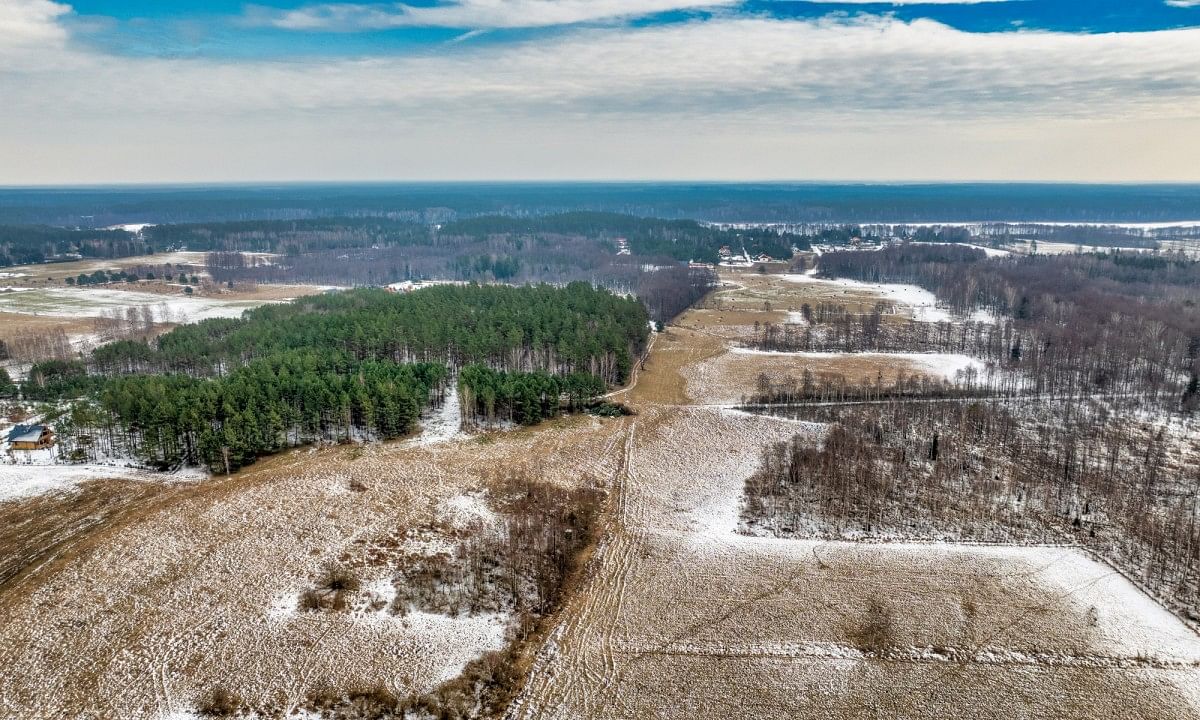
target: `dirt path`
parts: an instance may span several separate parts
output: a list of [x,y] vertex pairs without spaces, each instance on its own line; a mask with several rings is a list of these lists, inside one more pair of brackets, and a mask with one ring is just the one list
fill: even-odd
[[[1074,549],[792,541],[746,537],[735,534],[741,485],[755,467],[762,447],[800,432],[821,433],[820,427],[706,406],[683,377],[722,355],[727,347],[706,326],[718,325],[723,337],[737,338],[727,327],[729,316],[694,310],[664,332],[628,400],[640,413],[627,424],[614,518],[594,561],[594,576],[564,611],[561,624],[541,652],[525,690],[511,710],[509,718],[770,718],[1060,717],[1200,718],[1200,639],[1116,573]],[[737,287],[720,296],[728,304],[738,304]]]

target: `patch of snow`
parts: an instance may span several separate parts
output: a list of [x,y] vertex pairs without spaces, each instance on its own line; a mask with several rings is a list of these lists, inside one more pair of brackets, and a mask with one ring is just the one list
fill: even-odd
[[298,612],[299,591],[287,593],[280,593],[274,597],[267,611],[267,617],[276,620],[285,620],[295,616]]
[[448,539],[440,535],[433,535],[425,537],[408,537],[401,545],[401,550],[408,554],[421,556],[448,555],[453,555],[456,549],[456,545]]
[[949,312],[938,307],[936,295],[916,285],[885,283],[870,283],[847,279],[828,279],[818,278],[807,272],[803,274],[785,274],[781,276],[786,280],[799,283],[823,284],[831,287],[864,292],[872,294],[883,300],[892,302],[901,307],[908,309],[914,319],[923,322],[946,322],[952,320]]
[[729,351],[734,354],[755,355],[775,355],[799,358],[822,359],[851,358],[890,359],[903,360],[912,364],[929,375],[953,380],[968,369],[973,368],[980,376],[987,370],[984,361],[961,354],[939,353],[885,353],[797,352],[764,350],[742,347],[732,347]]
[[138,291],[97,288],[29,288],[18,294],[0,294],[0,310],[17,313],[58,317],[101,317],[115,310],[122,312],[129,308],[150,308],[156,322],[193,322],[213,318],[237,318],[246,310],[262,305],[264,301],[237,301],[179,295],[163,295]]
[[1007,257],[1012,255],[1011,251],[986,246],[971,244],[963,244],[966,246],[984,251],[987,257]]
[[111,226],[104,228],[107,230],[122,230],[133,233],[139,233],[147,227],[152,227],[156,225],[153,223],[132,223],[128,224],[120,224]]
[[422,432],[415,440],[415,444],[419,446],[429,446],[448,442],[470,436],[462,428],[462,413],[459,399],[456,379],[452,378],[442,405],[433,411],[430,415],[422,424]]
[[192,481],[207,476],[199,469],[189,469],[174,473],[158,473],[134,467],[118,465],[87,464],[73,465],[38,463],[0,463],[0,502],[10,501],[53,492],[74,492],[79,484],[87,481],[106,479],[130,479],[155,482],[169,482]]
[[442,502],[439,508],[439,516],[453,527],[457,529],[464,529],[475,524],[482,524],[489,527],[495,527],[498,523],[498,518],[495,512],[488,506],[485,498],[479,493],[471,493],[452,497]]

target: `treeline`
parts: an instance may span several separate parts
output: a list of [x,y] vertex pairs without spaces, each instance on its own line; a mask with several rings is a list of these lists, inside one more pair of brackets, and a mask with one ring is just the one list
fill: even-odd
[[379,246],[406,246],[432,243],[433,231],[430,226],[415,222],[376,217],[336,217],[292,220],[263,220],[156,225],[142,230],[146,239],[154,248],[185,248],[195,251],[228,251],[259,252],[298,255],[325,250]]
[[445,366],[432,363],[403,364],[352,360],[340,352],[314,349],[289,351],[258,359],[221,378],[201,379],[180,375],[137,375],[110,379],[96,378],[98,404],[77,403],[56,423],[65,455],[84,460],[92,450],[112,454],[131,448],[143,463],[161,469],[200,465],[229,473],[265,455],[287,447],[318,441],[347,442],[357,438],[390,439],[412,432],[435,389],[440,389],[447,372]]
[[[985,224],[980,231],[996,243],[1020,242],[1028,239],[1100,247],[1118,247],[1156,249],[1160,244],[1153,233],[1150,237],[1144,230],[1114,226],[1078,225],[1049,225],[1033,223],[1011,224]],[[1180,228],[1169,234],[1185,236],[1195,236],[1195,232]]]
[[653,320],[661,325],[665,325],[702,298],[719,284],[719,278],[714,270],[706,268],[690,268],[685,266],[675,265],[641,273],[636,292]]
[[704,225],[693,220],[674,220],[641,217],[603,212],[571,212],[562,214],[531,217],[487,216],[452,222],[441,227],[439,235],[479,237],[512,236],[575,235],[598,239],[611,245],[618,238],[627,239],[631,252],[636,255],[668,257],[679,261],[694,260],[716,263],[720,247],[727,245],[740,250],[743,246],[751,255],[765,253],[779,259],[791,258],[793,245],[805,250],[809,247],[807,238],[796,235],[783,235],[771,229],[721,229]]
[[311,442],[398,437],[412,431],[427,403],[441,401],[449,371],[462,368],[460,382],[471,416],[530,424],[558,413],[564,397],[571,408],[604,391],[607,382],[624,382],[648,335],[648,315],[640,304],[578,282],[567,287],[443,286],[401,296],[374,289],[341,293],[259,308],[238,319],[216,319],[176,328],[150,344],[130,339],[97,347],[89,361],[51,361],[34,364],[21,388],[25,398],[46,401],[80,398],[55,421],[65,456],[78,461],[97,455],[129,453],[158,468],[200,463],[218,471],[231,471],[275,450]]
[[63,228],[40,225],[0,225],[0,266],[35,264],[78,256],[88,258],[114,258],[138,255],[150,252],[149,245],[134,234],[123,230],[96,230]]
[[302,283],[353,286],[379,286],[398,282],[433,278],[485,282],[500,281],[516,283],[585,281],[626,289],[634,286],[644,261],[625,256],[619,257],[594,240],[580,236],[557,236],[532,239],[516,237],[478,238],[467,237],[439,238],[437,243],[371,246],[312,251],[302,254],[273,257],[247,256],[234,252],[214,252],[208,254],[207,269],[214,280],[221,283]]
[[463,369],[459,377],[459,399],[466,417],[471,424],[493,424],[503,421],[519,424],[534,424],[544,419],[558,415],[562,409],[562,398],[566,396],[570,410],[580,410],[588,401],[604,392],[606,385],[602,379],[589,373],[577,372],[561,376],[542,371],[524,372],[508,372],[495,370],[479,365],[471,365]]
[[1177,609],[1195,608],[1200,599],[1200,527],[1194,489],[1200,481],[1200,464],[1173,460],[1178,453],[1193,452],[1186,427],[1148,421],[1136,412],[1114,412],[1103,403],[1066,403],[1024,399],[1007,401],[898,401],[867,405],[811,406],[792,410],[791,417],[831,425],[820,444],[801,436],[765,451],[760,472],[747,481],[743,520],[752,531],[784,535],[865,536],[1015,542],[1078,542],[1094,549],[1147,583]]
[[[919,324],[876,323],[884,308],[863,317],[847,317],[833,323],[832,345],[856,344],[879,349],[912,342],[908,349],[966,352],[1035,375],[1037,392],[1136,392],[1163,393],[1189,410],[1200,402],[1195,390],[1200,370],[1200,262],[1181,256],[1115,253],[999,258],[987,258],[981,251],[955,246],[904,245],[873,252],[832,252],[821,256],[821,270],[824,275],[874,282],[914,283],[933,291],[940,302],[962,317],[979,308],[1006,319],[990,329],[967,323],[941,330],[922,330]],[[828,331],[794,331],[785,345],[824,350],[830,343]],[[778,344],[787,331],[776,331],[771,343]]]
[[[483,216],[436,225],[399,220],[366,217],[295,220],[268,220],[151,226],[142,232],[155,249],[186,247],[190,250],[264,252],[293,256],[330,250],[425,246],[451,250],[463,246],[491,245],[493,251],[506,249],[510,251],[555,243],[564,238],[581,238],[609,254],[616,252],[615,239],[625,237],[633,254],[648,257],[667,257],[677,260],[703,260],[715,263],[720,246],[743,247],[752,254],[765,253],[781,259],[791,258],[793,244],[808,248],[807,240],[801,235],[783,235],[771,229],[722,230],[690,220],[669,220],[603,212],[571,212],[559,214],[524,217],[500,215]],[[457,257],[456,262],[469,266],[472,261]]]
[[743,405],[753,408],[766,406],[820,403],[875,402],[907,398],[942,399],[973,397],[984,397],[997,393],[987,374],[969,366],[959,371],[953,379],[934,377],[919,373],[908,374],[899,369],[895,378],[886,382],[881,375],[854,380],[840,373],[814,373],[806,367],[799,378],[789,376],[774,382],[766,373],[759,373],[754,392],[743,397]]

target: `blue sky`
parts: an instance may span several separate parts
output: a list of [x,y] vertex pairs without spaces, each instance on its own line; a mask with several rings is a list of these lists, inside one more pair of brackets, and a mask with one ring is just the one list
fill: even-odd
[[[1200,2],[1149,0],[1098,0],[1070,2],[1059,0],[1002,0],[964,3],[810,2],[803,0],[754,0],[742,3],[681,3],[679,8],[534,27],[482,28],[466,19],[433,26],[389,27],[377,15],[403,16],[403,7],[427,8],[457,4],[432,0],[416,0],[410,3],[342,3],[218,0],[79,0],[71,4],[76,16],[69,21],[78,37],[112,53],[174,57],[184,55],[241,58],[283,58],[301,56],[361,56],[432,51],[475,30],[485,30],[466,39],[478,43],[504,43],[546,36],[579,25],[625,22],[635,27],[686,23],[705,18],[736,16],[770,17],[786,21],[886,15],[902,20],[930,19],[969,33],[986,33],[1039,30],[1079,33],[1142,32],[1200,26]],[[300,29],[275,26],[290,12],[316,14],[319,9],[336,6],[365,9],[378,13],[373,22],[361,17]]]
[[765,0],[422,0],[406,3],[192,0],[0,0],[0,183],[339,179],[827,179],[1200,181],[1200,53],[1200,0],[1021,0],[870,3]]

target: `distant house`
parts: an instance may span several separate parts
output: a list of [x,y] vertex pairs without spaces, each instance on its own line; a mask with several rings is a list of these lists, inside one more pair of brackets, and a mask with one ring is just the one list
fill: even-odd
[[54,434],[48,426],[42,425],[17,425],[10,431],[7,439],[11,450],[37,450],[52,447],[55,442]]

